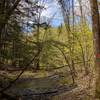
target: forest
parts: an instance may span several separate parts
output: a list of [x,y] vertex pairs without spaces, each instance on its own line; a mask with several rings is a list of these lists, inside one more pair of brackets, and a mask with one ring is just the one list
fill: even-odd
[[100,0],[0,0],[0,100],[100,100]]

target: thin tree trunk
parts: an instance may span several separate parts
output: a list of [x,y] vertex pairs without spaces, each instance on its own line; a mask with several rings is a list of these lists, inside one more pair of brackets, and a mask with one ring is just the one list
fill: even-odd
[[83,49],[82,50],[82,54],[83,62],[84,66],[83,64],[85,71],[86,76],[88,73],[89,75],[89,69],[87,65],[86,58],[86,41],[85,36],[84,25],[86,25],[85,16],[85,14],[83,12],[82,0],[78,0],[80,9],[81,16],[80,14],[81,20],[81,31],[83,35],[83,37],[82,37],[84,42],[82,44]]

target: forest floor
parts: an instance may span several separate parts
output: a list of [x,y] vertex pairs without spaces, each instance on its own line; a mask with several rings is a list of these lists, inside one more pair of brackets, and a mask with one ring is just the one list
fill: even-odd
[[[79,73],[78,77],[76,79],[77,86],[73,87],[68,87],[71,89],[66,88],[66,87],[62,89],[67,89],[64,91],[58,92],[61,94],[57,94],[52,97],[53,98],[49,100],[98,100],[94,98],[95,79],[95,75],[92,73],[87,74],[89,75],[85,75],[81,73],[81,74]],[[58,83],[57,77],[58,78],[60,78],[56,75],[51,73],[48,73],[50,74],[42,72],[41,74],[41,72],[37,73],[33,73],[26,71],[28,72],[26,72],[22,75],[21,79],[19,79],[17,83],[19,83],[19,85],[14,84],[16,85],[13,87],[12,86],[12,90],[16,93],[17,92],[18,94],[18,91],[14,91],[17,89],[15,87],[22,89],[21,88],[27,89],[25,88],[29,87],[27,88],[33,88],[30,86],[36,87],[32,90],[37,90],[34,92],[38,91],[37,92],[45,91],[44,90],[47,91],[47,87],[50,88],[52,87],[52,89],[56,87],[57,87],[57,83],[56,85],[55,82]],[[6,74],[2,74],[9,77],[12,79],[15,78],[16,74],[15,74],[16,72],[12,74],[8,73],[10,74],[5,73],[7,72],[3,72],[4,73]],[[50,78],[48,77],[51,77],[52,75],[54,79],[53,80]],[[49,76],[45,78],[44,76]],[[36,80],[32,81],[34,77],[34,79]],[[37,80],[38,78],[38,83],[36,82]],[[40,90],[38,89],[43,88],[43,90],[42,89]],[[24,83],[24,85],[22,84],[20,83]],[[55,89],[53,92],[56,91]],[[23,91],[19,92],[20,93],[23,93],[21,92]],[[26,85],[27,83],[28,85],[28,86]],[[29,99],[24,99],[27,100]],[[37,99],[32,99],[35,100]],[[2,72],[0,72],[1,74]],[[26,90],[25,92],[27,92]],[[28,92],[30,92],[29,90]],[[44,98],[43,100],[45,100]],[[69,79],[68,80],[69,82]]]
[[95,84],[94,86],[95,82],[95,76],[92,74],[88,74],[90,75],[83,76],[83,75],[78,78],[77,81],[78,87],[68,92],[64,92],[66,93],[59,95],[57,98],[56,96],[56,100],[97,100],[94,96],[94,92]]

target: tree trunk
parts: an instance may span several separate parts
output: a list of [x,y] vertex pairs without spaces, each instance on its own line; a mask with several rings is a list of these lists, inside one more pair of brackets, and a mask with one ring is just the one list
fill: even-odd
[[96,83],[96,97],[100,98],[100,25],[99,12],[98,7],[97,0],[90,0],[91,8],[92,16],[93,26],[94,40],[94,44],[95,48],[94,46],[95,50],[95,54],[96,58],[95,63],[97,76]]

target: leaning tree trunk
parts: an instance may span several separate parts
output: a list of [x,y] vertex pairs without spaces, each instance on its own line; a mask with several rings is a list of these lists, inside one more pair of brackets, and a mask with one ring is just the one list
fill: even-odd
[[96,83],[96,97],[100,98],[100,25],[99,12],[98,7],[97,0],[90,0],[91,8],[92,16],[93,26],[94,40],[95,52],[96,58],[95,63],[97,76]]

